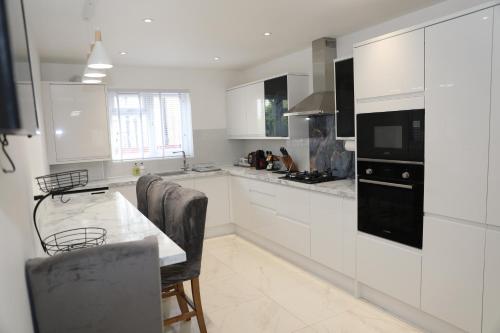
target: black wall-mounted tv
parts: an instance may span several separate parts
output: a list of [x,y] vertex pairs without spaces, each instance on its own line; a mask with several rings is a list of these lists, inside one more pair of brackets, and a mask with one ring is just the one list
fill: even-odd
[[21,135],[36,135],[39,127],[36,109],[35,98],[28,40],[24,7],[22,0],[0,0],[0,134]]

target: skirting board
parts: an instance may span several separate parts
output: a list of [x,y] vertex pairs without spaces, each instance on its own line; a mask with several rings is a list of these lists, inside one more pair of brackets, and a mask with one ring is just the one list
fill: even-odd
[[206,226],[205,233],[205,238],[212,238],[226,235],[235,234],[235,225],[232,223],[227,223],[229,224],[224,224],[219,226],[215,226],[209,227],[211,226]]
[[354,279],[336,271],[330,269],[310,259],[298,254],[237,225],[231,224],[235,234],[249,241],[294,264],[308,272],[345,290],[350,293],[355,297],[362,298],[390,313],[428,332],[451,333],[464,333],[464,331],[457,328],[416,308],[410,306],[390,296],[384,294],[361,283]]

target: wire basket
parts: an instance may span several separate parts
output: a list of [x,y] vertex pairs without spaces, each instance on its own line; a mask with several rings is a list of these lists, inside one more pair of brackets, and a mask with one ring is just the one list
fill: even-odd
[[37,177],[35,178],[41,191],[45,193],[57,194],[66,191],[73,189],[73,188],[86,186],[88,183],[88,170],[83,169],[81,170],[76,170],[58,173]]
[[42,242],[45,252],[51,256],[60,253],[66,252],[103,245],[105,242],[107,232],[106,229],[97,227],[86,227],[84,228],[78,228],[62,231],[51,235],[45,238]]

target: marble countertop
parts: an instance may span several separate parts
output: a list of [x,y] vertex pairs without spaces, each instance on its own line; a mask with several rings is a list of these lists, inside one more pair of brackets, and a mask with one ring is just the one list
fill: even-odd
[[[148,236],[155,236],[158,240],[160,265],[165,266],[186,261],[186,253],[174,242],[144,216],[128,201],[118,192],[109,192],[92,196],[87,193],[66,195],[64,199],[71,199],[66,203],[62,203],[57,196],[53,199],[47,198],[41,205],[37,213],[38,224],[42,238],[64,230],[83,227],[101,227],[107,229],[106,244],[140,240]],[[38,251],[38,256],[46,256],[40,245]]]
[[[278,178],[284,175],[270,172],[263,170],[257,170],[253,168],[231,166],[227,166],[218,171],[202,173],[190,171],[185,174],[174,175],[170,176],[164,176],[163,179],[173,181],[183,179],[205,177],[210,177],[224,175],[230,175],[263,181],[298,188],[319,192],[330,194],[347,198],[356,198],[354,180],[350,179],[334,181],[317,184],[305,184],[297,182],[280,179]],[[139,177],[131,177],[122,177],[110,178],[106,180],[96,181],[90,182],[86,187],[98,187],[102,186],[117,187],[134,185]]]

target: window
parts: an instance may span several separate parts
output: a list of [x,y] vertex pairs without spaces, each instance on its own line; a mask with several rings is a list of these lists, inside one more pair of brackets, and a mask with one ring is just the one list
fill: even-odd
[[110,128],[112,155],[113,160],[157,159],[178,156],[175,152],[183,150],[192,157],[193,151],[190,98],[188,92],[152,92],[148,91],[134,92],[110,91],[109,96]]

